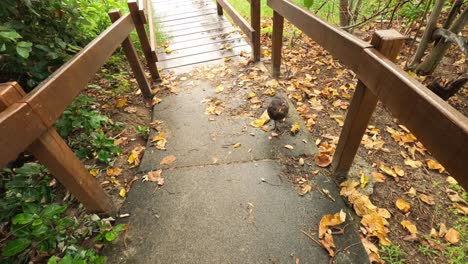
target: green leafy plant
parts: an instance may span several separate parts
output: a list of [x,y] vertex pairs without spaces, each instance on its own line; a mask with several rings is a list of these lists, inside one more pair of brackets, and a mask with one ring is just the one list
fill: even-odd
[[391,245],[389,246],[383,246],[380,250],[382,256],[381,258],[388,263],[393,264],[402,264],[406,263],[404,258],[406,254],[405,253],[399,246],[395,245]]
[[114,0],[100,1],[78,0],[45,0],[41,1],[19,0],[1,0],[0,5],[0,68],[0,82],[11,80],[19,81],[23,88],[30,90],[47,77],[100,33],[111,24],[106,11],[115,8],[125,8],[124,1]]
[[142,138],[147,139],[149,135],[149,131],[150,131],[148,126],[137,126],[136,129],[137,132]]
[[113,227],[112,226],[109,221],[98,221],[98,225],[100,229],[100,233],[99,235],[95,237],[95,241],[100,242],[111,242],[115,240],[118,237],[119,233],[126,229],[127,225],[125,224],[119,224]]
[[61,136],[68,139],[68,144],[75,150],[77,155],[80,159],[87,158],[95,158],[104,163],[109,163],[113,157],[120,152],[120,148],[114,145],[114,139],[106,136],[103,130],[109,130],[117,124],[112,125],[108,117],[100,113],[98,104],[91,98],[87,96],[78,96],[75,100],[64,112],[60,118],[56,121],[55,126]]

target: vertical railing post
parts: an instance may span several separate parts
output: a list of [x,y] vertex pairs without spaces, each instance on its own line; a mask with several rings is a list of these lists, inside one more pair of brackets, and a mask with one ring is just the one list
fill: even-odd
[[[129,36],[122,43],[122,47],[127,58],[143,95],[146,99],[150,99],[152,96],[151,86],[148,81],[145,75],[143,67],[139,59],[133,44]],[[118,20],[121,16],[120,10],[112,10],[108,13],[110,18],[113,23]]]
[[[361,141],[378,101],[378,97],[369,90],[365,86],[361,81],[358,81],[345,121],[333,159],[333,168],[335,177],[338,182],[343,181],[351,167],[353,161]],[[385,56],[390,60],[394,61],[401,49],[405,39],[401,34],[394,30],[381,30],[374,33],[371,44]]]
[[217,2],[219,1],[216,1],[217,10],[217,14],[220,16],[224,15],[223,14],[223,10],[222,6]]
[[139,8],[136,0],[128,0],[128,6],[134,22],[137,33],[139,37],[142,48],[147,62],[147,66],[149,70],[152,77],[153,81],[157,81],[160,80],[160,76],[158,70],[156,66],[156,62],[153,57],[150,45],[147,34],[145,29],[144,24],[141,18],[141,13],[139,12]]
[[[92,177],[78,158],[74,154],[67,144],[52,126],[44,133],[35,140],[27,149],[30,152],[44,165],[48,168],[52,175],[72,194],[84,205],[88,212],[103,213],[112,216],[115,212],[115,208],[112,202],[96,180]],[[16,83],[7,83],[0,86],[0,112],[4,110],[10,105],[22,99],[25,94],[21,87]]]
[[282,59],[281,52],[282,54],[283,37],[284,17],[283,17],[278,13],[275,11],[273,11],[273,23],[272,46],[272,69],[273,73],[272,73],[274,77],[279,77],[280,74],[281,60]]
[[251,0],[251,24],[252,28],[256,31],[253,34],[252,44],[253,52],[253,58],[255,62],[261,61],[260,60],[260,50],[261,46],[260,43],[261,29],[260,24],[261,12],[260,7],[261,9],[261,0]]

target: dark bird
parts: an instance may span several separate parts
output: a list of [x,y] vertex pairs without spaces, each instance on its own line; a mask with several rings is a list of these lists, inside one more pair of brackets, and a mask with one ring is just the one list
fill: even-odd
[[289,110],[289,105],[286,99],[282,97],[276,96],[275,96],[270,103],[267,109],[267,112],[270,118],[274,120],[274,128],[276,131],[276,121],[280,121],[284,119],[287,115]]

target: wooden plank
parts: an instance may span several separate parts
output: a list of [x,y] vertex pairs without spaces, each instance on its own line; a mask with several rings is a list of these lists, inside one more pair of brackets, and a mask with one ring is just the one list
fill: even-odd
[[209,14],[211,15],[207,15],[198,17],[194,17],[172,21],[164,23],[159,23],[159,27],[163,29],[164,31],[169,32],[171,31],[171,28],[176,27],[179,29],[181,28],[184,29],[193,25],[194,26],[202,25],[211,23],[219,21],[228,21],[226,18],[218,16],[217,14]]
[[[334,176],[339,183],[344,180],[352,164],[368,124],[377,104],[379,98],[359,80],[349,107],[345,121],[334,156],[333,160]],[[394,29],[389,31],[377,31],[373,36],[371,44],[377,48],[384,56],[388,56],[392,60],[394,60],[404,44],[405,38]]]
[[173,38],[187,35],[216,30],[221,30],[224,28],[232,28],[232,24],[229,22],[226,22],[222,23],[217,23],[209,25],[205,25],[200,27],[191,27],[184,30],[181,30],[169,33],[168,34]]
[[252,40],[253,36],[253,32],[256,31],[250,25],[229,3],[224,0],[217,0],[217,1],[227,13],[238,27],[245,33],[249,40]]
[[138,14],[138,6],[135,0],[128,0],[128,6],[139,38],[144,55],[146,59],[146,64],[150,72],[153,81],[158,81],[161,79],[152,53],[146,30]]
[[18,155],[26,149],[37,137],[45,132],[47,128],[40,118],[27,103],[18,102],[11,105],[7,108],[0,112],[0,150],[0,168],[2,168],[12,161],[16,159]]
[[147,24],[147,21],[145,13],[146,1],[144,0],[138,0],[138,12],[140,17],[140,21],[144,24]]
[[[18,106],[25,106],[25,109],[30,108],[25,112],[19,111],[19,116],[24,115],[22,119],[18,120],[17,118],[10,116],[11,120],[7,120],[0,118],[0,149],[7,149],[9,150],[0,152],[0,168],[4,167],[7,163],[15,159],[26,147],[42,164],[46,166],[49,170],[86,208],[90,212],[96,212],[105,213],[111,215],[116,211],[111,201],[94,178],[88,172],[52,126],[48,130],[40,123],[40,119],[33,113],[31,108],[26,103],[14,103],[23,97],[25,93],[17,83],[7,83],[0,86],[0,102],[6,102],[6,105],[0,105],[0,117],[5,112],[9,112]],[[27,124],[21,123],[21,120],[27,121]],[[30,119],[33,118],[38,124]],[[7,110],[4,109],[11,105]]]
[[236,39],[232,41],[225,41],[211,44],[207,45],[198,46],[194,46],[190,48],[184,49],[167,54],[163,53],[160,54],[161,62],[173,59],[196,55],[208,52],[216,51],[220,51],[227,50],[226,47],[234,48],[236,47],[248,45],[241,37],[240,39]]
[[21,100],[27,102],[40,117],[47,127],[52,126],[56,119],[62,114],[65,109],[84,88],[87,83],[92,79],[96,72],[107,60],[117,48],[124,39],[127,38],[134,26],[131,16],[127,14],[113,24],[85,47],[77,54],[45,80]]
[[210,10],[205,10],[193,12],[190,12],[190,14],[182,14],[176,15],[160,18],[157,19],[162,23],[179,20],[188,18],[192,17],[196,17],[203,16],[211,14],[216,14],[216,9],[208,9]]
[[260,0],[249,0],[251,7],[250,13],[251,17],[251,25],[254,30],[253,34],[252,35],[252,42],[253,58],[256,62],[260,61],[260,44],[261,46],[260,39],[261,30],[260,23],[261,4]]
[[237,47],[231,50],[227,51],[216,51],[208,52],[191,56],[179,58],[174,59],[160,62],[160,67],[165,69],[169,69],[188,65],[220,59],[239,55],[241,51],[250,52],[252,48],[248,45]]
[[[213,21],[203,21],[192,23],[190,25],[190,29],[194,30],[201,29],[205,27],[208,27],[216,25],[230,25],[230,22],[227,20],[221,19],[217,19]],[[188,25],[186,24],[182,24],[184,25],[180,25],[171,27],[165,27],[161,32],[167,35],[174,35],[180,32],[181,31],[186,31],[188,27]]]
[[284,23],[284,19],[280,14],[275,11],[273,11],[273,23],[272,46],[272,66],[273,76],[275,77],[279,77],[280,73],[281,62],[282,56],[283,34]]
[[182,9],[169,9],[165,12],[159,11],[158,9],[158,13],[154,16],[159,20],[164,20],[165,18],[169,18],[173,16],[182,16],[184,15],[189,16],[193,13],[200,12],[209,11],[217,8],[216,7],[215,5],[205,5],[207,6],[203,6],[200,8],[196,8],[194,7]]
[[157,12],[161,11],[165,11],[170,10],[176,8],[197,7],[201,7],[206,5],[210,5],[212,4],[211,2],[201,1],[192,2],[190,1],[182,1],[180,2],[165,3],[159,4],[157,3],[153,3],[154,10],[158,11]]
[[468,118],[463,115],[391,62],[374,49],[367,49],[361,59],[361,65],[358,71],[358,75],[363,83],[379,98],[394,116],[398,118],[399,122],[408,127],[412,132],[438,160],[460,183],[464,188],[468,188],[468,171],[465,164],[468,159]]
[[66,143],[60,136],[52,126],[51,128],[38,139],[32,143],[28,149],[43,165],[45,165],[58,181],[83,204],[87,211],[91,213],[103,213],[107,215],[114,215],[116,210],[110,199],[93,176],[91,176],[79,159],[74,154],[72,150],[68,147]]
[[[152,97],[151,85],[149,83],[145,75],[143,67],[139,59],[133,44],[129,36],[122,43],[122,47],[136,79],[138,83],[140,89],[143,95],[147,99],[151,99]],[[113,23],[117,21],[121,16],[120,10],[112,10],[108,12],[110,18]]]
[[[196,46],[211,45],[211,44],[227,42],[229,43],[233,41],[243,41],[243,37],[239,34],[237,33],[233,33],[233,34],[226,36],[222,35],[218,35],[211,37],[207,38],[203,38],[191,41],[181,42],[175,43],[171,43],[169,47],[173,52],[173,53],[178,51],[181,50],[190,48]],[[164,53],[164,49],[159,49],[161,53]]]
[[371,48],[372,46],[368,43],[363,41],[343,30],[337,28],[331,25],[310,13],[308,10],[301,7],[296,4],[289,1],[279,0],[267,0],[268,6],[269,6],[297,27],[303,32],[331,53],[334,57],[338,59],[350,68],[351,70],[356,71],[359,64],[361,55],[364,48]]
[[158,61],[158,58],[156,53],[157,49],[155,32],[154,23],[153,11],[152,8],[151,1],[148,1],[147,11],[148,15],[148,19],[149,27],[148,26],[150,37],[150,43],[151,53],[153,57],[153,61],[156,62]]
[[16,82],[9,82],[5,83],[0,83],[0,112],[6,109],[10,105],[14,104],[15,103],[22,98],[25,94],[25,92],[19,86]]
[[238,31],[232,26],[228,27],[201,32],[194,34],[180,36],[172,38],[171,38],[170,42],[173,43],[177,43],[191,41],[206,38],[227,37],[232,34],[238,33]]

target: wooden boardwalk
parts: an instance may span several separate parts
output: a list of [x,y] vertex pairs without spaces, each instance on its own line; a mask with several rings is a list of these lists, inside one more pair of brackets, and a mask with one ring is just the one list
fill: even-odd
[[245,52],[250,55],[251,48],[231,22],[223,16],[217,14],[216,5],[212,0],[182,0],[178,1],[168,0],[153,0],[152,3],[154,16],[157,29],[161,30],[168,40],[169,44],[170,53],[166,53],[166,47],[159,47],[158,52],[158,67],[173,70],[177,72],[183,72],[191,69],[196,66],[223,62],[227,58],[234,58],[239,56],[241,52]]

